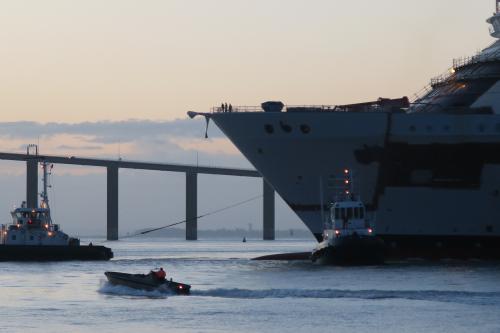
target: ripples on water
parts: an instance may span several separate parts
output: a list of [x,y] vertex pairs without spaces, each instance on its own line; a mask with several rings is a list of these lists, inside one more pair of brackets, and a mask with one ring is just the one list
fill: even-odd
[[[26,263],[0,263],[0,316],[1,320],[0,331],[11,332],[43,331],[52,332],[74,331],[91,332],[130,332],[158,330],[173,332],[233,332],[237,331],[260,332],[310,332],[315,330],[343,332],[500,332],[500,263],[466,261],[408,262],[372,267],[329,267],[314,265],[308,262],[251,261],[250,258],[271,253],[308,251],[314,244],[309,241],[251,241],[244,243],[233,241],[204,241],[190,242],[161,239],[136,239],[107,243],[115,251],[115,258],[108,262]],[[158,291],[141,291],[109,284],[102,273],[107,270],[135,273],[144,273],[161,265],[174,280],[192,284],[192,296],[180,296]]]

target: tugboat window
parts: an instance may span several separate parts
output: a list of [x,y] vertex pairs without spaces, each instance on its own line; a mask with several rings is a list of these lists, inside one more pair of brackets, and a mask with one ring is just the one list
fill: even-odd
[[268,124],[266,124],[265,127],[265,131],[269,134],[275,133],[274,132],[274,127],[272,125]]
[[348,216],[348,219],[352,219],[353,217],[353,208],[351,207],[347,209],[348,214],[347,218]]

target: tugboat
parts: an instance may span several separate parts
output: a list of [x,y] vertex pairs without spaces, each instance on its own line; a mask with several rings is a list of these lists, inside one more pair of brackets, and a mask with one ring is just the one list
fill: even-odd
[[133,274],[118,272],[108,272],[110,271],[104,273],[110,283],[114,285],[120,285],[135,289],[150,291],[160,290],[169,291],[182,295],[186,295],[190,293],[191,285],[173,281],[172,279],[168,280],[164,278],[159,278],[153,270],[148,274]]
[[43,171],[43,191],[40,195],[41,199],[39,207],[28,207],[24,200],[20,207],[16,208],[11,212],[12,218],[12,224],[4,224],[0,226],[0,261],[41,261],[86,260],[110,260],[113,256],[113,252],[109,248],[102,246],[93,246],[91,242],[88,246],[80,245],[80,239],[70,237],[60,229],[59,225],[52,222],[50,211],[48,193],[48,178],[50,174],[48,163],[44,161],[41,164]]
[[329,221],[325,224],[325,228],[323,234],[323,239],[311,253],[311,261],[323,264],[350,265],[369,265],[380,264],[384,262],[384,242],[375,236],[374,227],[374,221],[367,216],[365,207],[362,201],[353,192],[353,183],[350,170],[345,169],[342,181],[344,188],[331,205]]

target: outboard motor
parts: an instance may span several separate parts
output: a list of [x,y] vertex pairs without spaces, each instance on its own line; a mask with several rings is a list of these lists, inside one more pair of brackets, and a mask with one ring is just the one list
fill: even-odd
[[266,112],[281,112],[284,106],[284,104],[280,101],[268,101],[261,104],[262,109]]

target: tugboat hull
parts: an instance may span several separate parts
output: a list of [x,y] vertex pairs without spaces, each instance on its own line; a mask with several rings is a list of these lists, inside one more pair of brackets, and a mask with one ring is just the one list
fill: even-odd
[[337,240],[334,245],[321,244],[311,253],[311,260],[320,264],[343,265],[375,265],[384,263],[384,254],[385,246],[382,240],[375,237],[345,237]]
[[108,260],[113,258],[113,253],[110,248],[102,246],[54,246],[22,245],[0,245],[0,261],[57,261],[80,260]]

